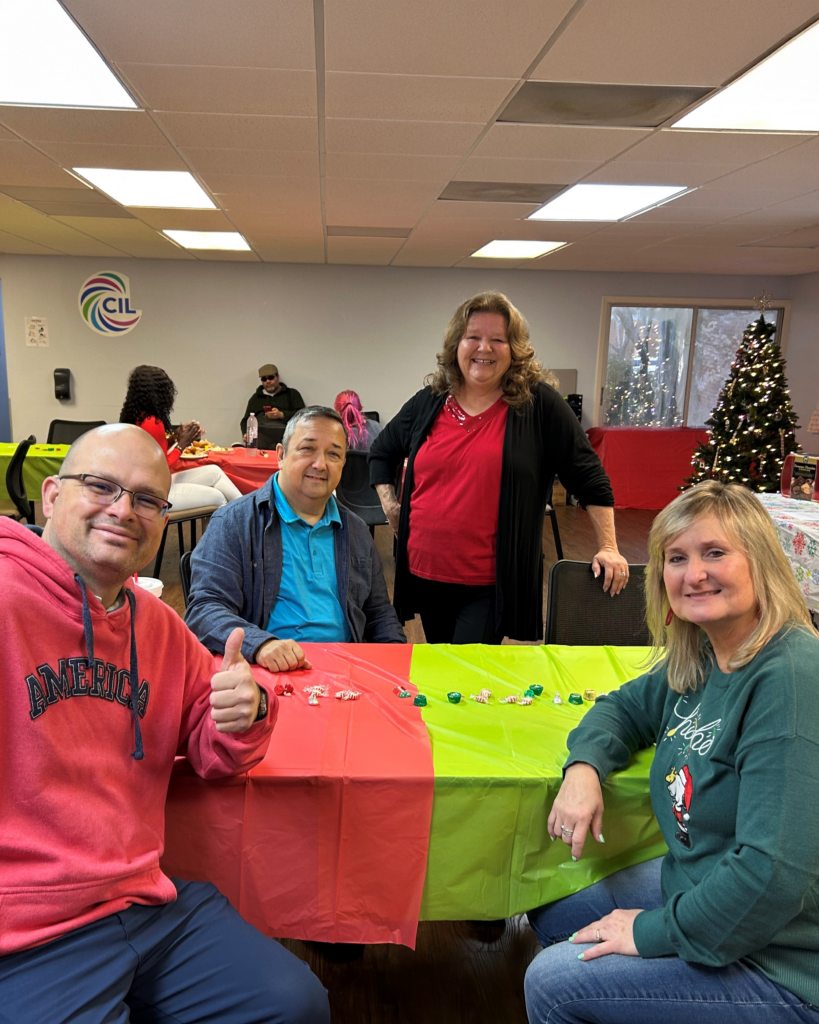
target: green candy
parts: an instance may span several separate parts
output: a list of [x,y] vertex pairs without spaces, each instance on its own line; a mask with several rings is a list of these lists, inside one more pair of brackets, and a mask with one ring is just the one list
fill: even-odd
[[540,684],[532,684],[529,688],[532,692],[534,696],[541,696],[543,691],[543,686]]
[[[524,692],[523,696],[528,697],[534,697],[535,693],[533,689],[529,688],[524,691]],[[542,692],[542,687],[541,690]]]
[[571,693],[568,698],[568,703],[575,705],[583,705],[583,699],[581,695],[577,693]]
[[413,702],[414,706],[422,707],[427,706],[427,699],[425,695],[419,693],[414,697]]
[[453,704],[458,704],[461,699],[462,693],[455,691],[447,693],[447,697],[448,701]]

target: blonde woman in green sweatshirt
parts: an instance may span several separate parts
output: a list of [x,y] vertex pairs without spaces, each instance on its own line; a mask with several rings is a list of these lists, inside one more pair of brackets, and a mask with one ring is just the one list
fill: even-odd
[[[776,1024],[819,1021],[819,770],[819,638],[767,512],[753,494],[741,486],[708,481],[682,494],[657,516],[650,533],[646,583],[647,617],[661,661],[655,668],[599,700],[569,737],[564,780],[549,816],[549,835],[571,846],[572,860],[580,859],[588,833],[603,843],[604,802],[601,786],[611,771],[624,767],[636,750],[657,744],[650,778],[651,803],[668,846],[667,856],[619,872],[574,895],[531,912],[528,917],[544,949],[529,966],[524,987],[531,1024]],[[616,820],[606,820],[606,832],[618,829]]]

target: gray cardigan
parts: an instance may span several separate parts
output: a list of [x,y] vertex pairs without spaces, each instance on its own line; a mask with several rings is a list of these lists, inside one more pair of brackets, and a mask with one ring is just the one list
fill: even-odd
[[[245,629],[243,655],[252,663],[260,646],[275,637],[265,629],[279,592],[283,561],[281,529],[272,494],[272,480],[262,488],[217,509],[193,554],[191,590],[185,621],[202,643],[211,650],[222,652],[229,633],[238,626]],[[334,545],[339,598],[354,642],[406,643],[406,638],[388,596],[382,565],[366,523],[339,503],[341,524],[334,524]]]

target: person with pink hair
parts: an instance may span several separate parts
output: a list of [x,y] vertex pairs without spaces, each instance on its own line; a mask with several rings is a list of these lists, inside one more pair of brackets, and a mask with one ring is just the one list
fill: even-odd
[[377,421],[365,418],[360,398],[356,392],[351,390],[345,390],[338,394],[334,402],[334,407],[341,417],[348,436],[348,448],[355,450],[368,450],[381,428]]

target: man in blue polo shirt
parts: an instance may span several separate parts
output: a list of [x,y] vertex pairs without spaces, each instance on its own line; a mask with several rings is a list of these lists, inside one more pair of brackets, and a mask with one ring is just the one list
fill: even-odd
[[297,411],[287,425],[282,444],[278,445],[279,472],[262,488],[216,511],[191,560],[192,576],[186,623],[209,649],[221,652],[232,629],[239,624],[245,629],[244,657],[276,672],[307,666],[300,641],[406,643],[406,638],[388,598],[382,566],[367,526],[333,497],[346,457],[346,433],[341,419],[334,409],[315,406]]

